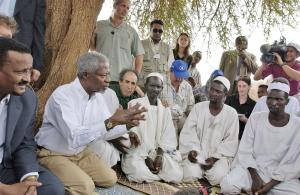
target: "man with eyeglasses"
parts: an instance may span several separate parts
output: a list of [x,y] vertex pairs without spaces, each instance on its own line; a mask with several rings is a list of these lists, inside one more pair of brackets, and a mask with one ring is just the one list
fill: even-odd
[[145,83],[145,79],[149,73],[153,72],[157,72],[162,73],[164,77],[169,69],[171,64],[174,60],[173,53],[172,55],[171,47],[166,43],[161,40],[163,32],[163,28],[164,24],[162,20],[156,19],[154,19],[150,24],[150,37],[144,40],[142,40],[142,44],[144,48],[145,52],[143,60],[143,64],[141,73],[141,77],[139,81],[139,85],[143,87],[144,83]]
[[87,52],[80,56],[77,63],[77,78],[71,83],[58,87],[49,98],[46,106],[42,125],[35,139],[40,147],[38,154],[40,163],[52,171],[64,183],[66,191],[70,194],[99,194],[94,191],[95,185],[105,187],[111,186],[116,183],[117,179],[116,174],[102,158],[101,159],[87,147],[90,142],[97,140],[109,140],[117,138],[126,133],[130,128],[139,124],[139,121],[145,119],[141,113],[147,111],[143,107],[139,108],[140,104],[126,110],[119,108],[113,113],[110,112],[109,106],[106,101],[104,94],[108,87],[109,81],[109,66],[107,57],[97,52]]

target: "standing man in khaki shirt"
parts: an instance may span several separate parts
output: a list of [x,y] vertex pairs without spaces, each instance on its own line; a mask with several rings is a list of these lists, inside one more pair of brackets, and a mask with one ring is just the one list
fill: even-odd
[[91,50],[95,50],[102,53],[107,56],[110,62],[111,77],[111,81],[119,82],[119,74],[123,68],[127,68],[134,69],[138,74],[141,72],[143,59],[144,50],[136,30],[124,21],[128,13],[130,6],[130,0],[114,0],[113,7],[113,13],[111,17],[107,20],[102,20],[97,22],[96,29],[94,33],[91,44]]
[[231,87],[229,91],[229,95],[233,94],[237,92],[237,87],[236,83],[239,76],[243,76],[246,75],[250,77],[250,73],[255,74],[256,71],[258,67],[256,61],[256,59],[254,55],[246,51],[246,50],[248,46],[248,41],[246,37],[244,36],[238,36],[235,41],[235,43],[236,49],[234,50],[225,51],[222,55],[221,60],[219,67],[219,69],[223,71],[224,72],[224,76],[230,81]]
[[156,19],[154,19],[150,24],[150,37],[144,40],[142,40],[142,44],[145,51],[144,57],[143,60],[143,65],[141,73],[141,77],[139,81],[139,86],[143,86],[145,82],[145,79],[149,73],[153,72],[157,72],[161,73],[165,78],[166,74],[166,73],[169,69],[171,64],[174,60],[173,54],[171,50],[171,47],[166,43],[162,41],[163,28],[164,24],[162,20]]

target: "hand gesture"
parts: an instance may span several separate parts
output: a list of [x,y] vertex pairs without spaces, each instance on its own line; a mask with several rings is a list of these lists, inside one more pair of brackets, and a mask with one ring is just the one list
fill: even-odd
[[197,153],[195,150],[193,150],[189,152],[188,157],[189,161],[193,163],[196,163],[197,161],[196,157],[197,157],[198,154]]
[[132,132],[129,132],[129,138],[131,143],[134,147],[138,147],[136,146],[140,145],[140,141],[136,133]]
[[113,126],[120,125],[124,125],[124,124],[129,128],[139,125],[139,121],[141,120],[145,120],[145,116],[142,114],[148,110],[144,107],[142,107],[140,108],[141,105],[139,103],[134,106],[130,107],[129,108],[124,110],[122,107],[119,107],[116,111],[109,119],[113,124]]

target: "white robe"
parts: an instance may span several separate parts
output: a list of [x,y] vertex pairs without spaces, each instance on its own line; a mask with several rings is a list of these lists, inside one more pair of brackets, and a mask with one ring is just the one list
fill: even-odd
[[237,155],[237,163],[233,170],[225,177],[221,183],[222,192],[226,194],[237,194],[242,190],[251,191],[252,180],[249,172],[246,168],[250,167],[255,168],[262,179],[266,183],[272,179],[280,181],[282,182],[271,189],[267,195],[295,194],[299,194],[300,190],[300,181],[297,179],[300,178],[300,119],[291,114],[288,124],[283,127],[276,127],[271,125],[268,118],[269,112],[260,112],[251,115],[248,121],[242,138],[240,144]]
[[[108,132],[104,139],[98,139],[94,141],[89,144],[89,148],[95,153],[111,167],[117,164],[118,161],[120,161],[120,155],[121,153],[110,143],[106,141],[109,140],[116,138],[115,134],[112,132]],[[109,111],[110,112],[109,117],[113,115],[116,110],[119,106],[119,102],[117,97],[115,93],[112,89],[108,88],[107,88],[105,92],[102,95],[104,99],[106,104],[104,105],[103,103],[102,108],[106,106]],[[122,135],[127,138],[127,133],[123,132],[126,134]]]
[[[171,114],[170,109],[163,106],[160,100],[158,100],[158,105],[153,108],[150,104],[147,96],[133,100],[128,104],[132,106],[138,103],[147,108],[149,110],[145,114],[145,121],[140,121],[139,126],[130,129],[137,134],[142,144],[135,148],[132,146],[126,155],[123,155],[122,160],[122,169],[130,181],[140,182],[150,182],[161,179],[167,182],[172,182],[176,183],[182,181],[182,169],[179,163],[181,160],[180,152],[176,150],[177,142],[176,136]],[[158,174],[153,174],[145,164],[145,160],[148,156],[154,160],[156,154],[156,150],[159,146],[164,151],[162,159],[162,168]]]
[[[238,144],[238,139],[239,125],[237,113],[231,106],[224,105],[220,113],[216,116],[211,115],[209,108],[209,100],[204,102],[201,102],[195,105],[188,117],[181,132],[179,139],[179,149],[183,156],[183,160],[184,181],[189,182],[196,180],[203,177],[207,178],[212,185],[218,184],[227,173],[237,150]],[[191,150],[195,150],[202,159],[206,159],[212,157],[219,159],[210,170],[206,171],[202,170],[199,164],[195,163],[191,163],[188,159],[188,154]]]

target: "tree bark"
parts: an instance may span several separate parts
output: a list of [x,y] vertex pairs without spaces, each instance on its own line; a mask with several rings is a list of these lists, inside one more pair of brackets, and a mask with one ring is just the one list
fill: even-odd
[[88,51],[91,39],[95,26],[98,15],[102,7],[104,0],[46,0],[46,13],[45,52],[45,68],[42,74],[41,79],[44,83],[42,87],[38,90],[37,94],[39,98],[36,127],[39,127],[41,123],[45,105],[49,97],[58,86],[71,82],[76,76],[76,61],[81,54]]

